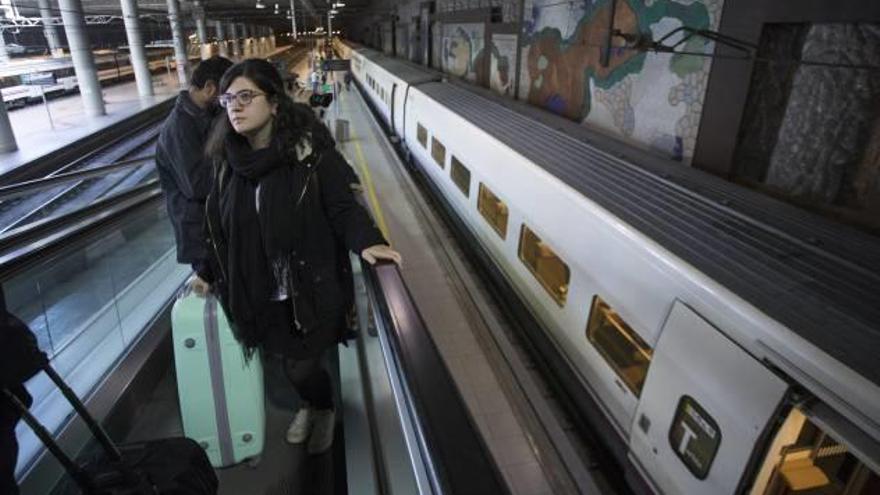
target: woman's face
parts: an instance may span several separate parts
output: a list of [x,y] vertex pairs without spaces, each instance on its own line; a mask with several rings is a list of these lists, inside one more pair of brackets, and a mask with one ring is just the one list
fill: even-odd
[[[247,136],[256,134],[270,124],[277,110],[277,103],[270,102],[268,96],[261,90],[248,78],[241,76],[233,80],[223,96],[230,95],[238,95],[226,104],[227,115],[232,126],[237,133]],[[243,104],[241,100],[251,100],[249,104]]]

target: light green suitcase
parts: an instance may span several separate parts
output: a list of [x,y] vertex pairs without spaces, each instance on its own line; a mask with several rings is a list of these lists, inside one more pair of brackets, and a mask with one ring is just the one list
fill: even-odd
[[201,444],[214,467],[228,466],[247,460],[256,463],[263,449],[265,438],[265,408],[263,371],[259,352],[246,364],[242,346],[236,341],[223,311],[216,298],[210,295],[206,299],[184,291],[172,308],[172,330],[179,401],[185,435]]

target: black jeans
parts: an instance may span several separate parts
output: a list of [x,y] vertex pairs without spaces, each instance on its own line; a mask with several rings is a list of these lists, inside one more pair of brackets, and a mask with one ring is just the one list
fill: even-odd
[[311,359],[299,360],[285,359],[283,364],[286,375],[296,389],[302,399],[316,409],[333,409],[333,396],[332,381],[328,372],[323,366],[321,357],[309,358]]

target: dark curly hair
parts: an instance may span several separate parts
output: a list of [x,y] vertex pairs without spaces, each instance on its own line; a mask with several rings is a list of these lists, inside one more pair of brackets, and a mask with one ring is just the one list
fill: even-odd
[[[296,103],[287,95],[281,75],[272,64],[262,59],[247,59],[232,66],[224,73],[219,86],[220,94],[225,93],[234,80],[242,76],[251,81],[264,93],[270,102],[277,103],[278,107],[273,124],[273,138],[279,138],[286,153],[290,154],[291,158],[295,158],[295,146],[306,135],[311,135],[311,146],[315,149],[331,149],[335,143],[328,129],[315,115],[312,109],[304,104]],[[228,116],[224,112],[215,119],[205,150],[206,155],[215,163],[225,160],[225,149],[224,144],[232,129]]]

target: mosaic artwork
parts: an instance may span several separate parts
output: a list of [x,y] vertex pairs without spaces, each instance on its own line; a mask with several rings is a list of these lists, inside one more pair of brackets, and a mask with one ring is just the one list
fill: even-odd
[[482,66],[479,60],[484,47],[485,26],[481,23],[470,23],[466,24],[442,24],[441,52],[440,65],[443,71],[471,82],[476,83],[481,79],[479,72]]
[[[616,41],[606,67],[599,62],[611,15],[610,0],[586,0],[567,2],[556,0],[525,0],[519,97],[553,112],[594,127],[652,150],[661,156],[688,163],[693,155],[711,59],[704,56],[646,52],[623,47],[621,40]],[[682,26],[698,29],[717,29],[723,0],[617,0],[613,26],[622,32],[649,34],[654,41]],[[711,53],[713,44],[696,36],[679,49],[699,53]]]
[[493,34],[491,40],[491,54],[489,71],[490,75],[489,82],[490,88],[500,94],[509,96],[513,96],[514,90],[515,66],[517,43],[517,35],[513,34]]

